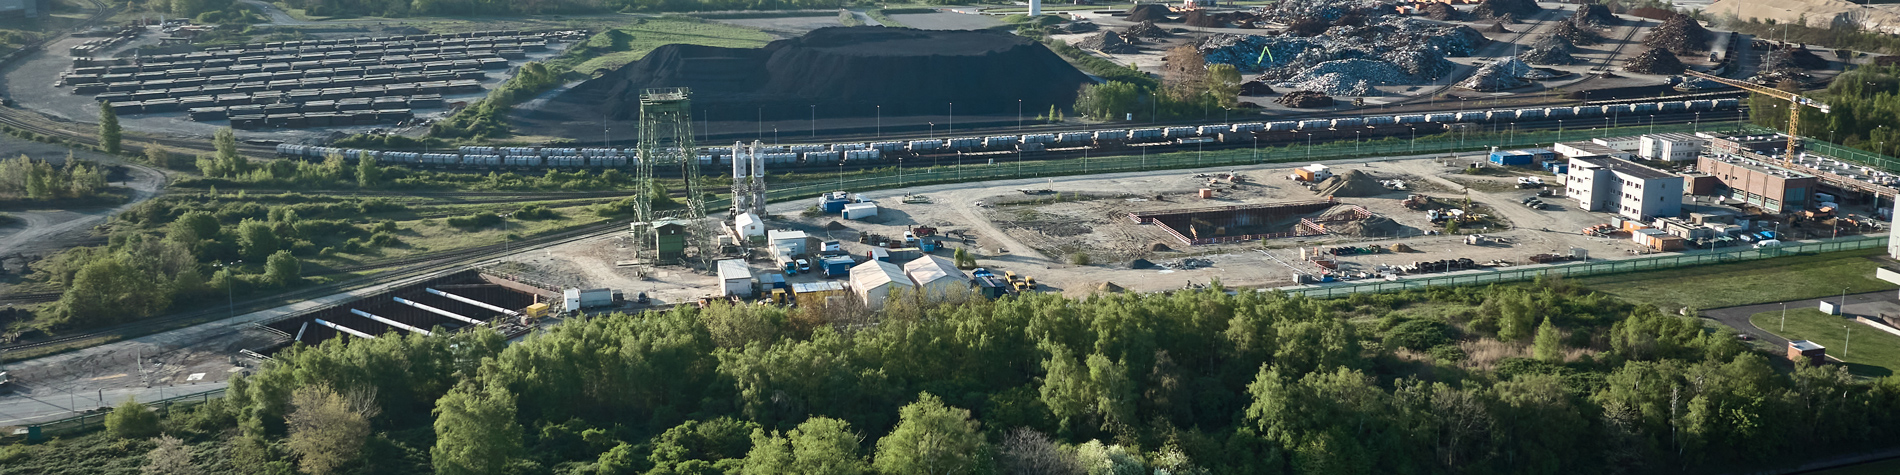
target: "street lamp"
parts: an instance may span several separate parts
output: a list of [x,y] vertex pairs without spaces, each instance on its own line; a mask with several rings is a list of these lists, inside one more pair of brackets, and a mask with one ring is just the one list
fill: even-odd
[[1558,119],[1559,128],[1558,131],[1558,142],[1562,142],[1563,124],[1563,119]]
[[902,165],[903,159],[902,157],[899,157],[897,163],[897,171],[898,183],[900,190],[903,186]]
[[1416,153],[1416,126],[1412,126],[1407,128],[1409,128],[1411,132],[1410,147],[1410,153]]
[[1787,314],[1787,303],[1783,301],[1782,306],[1782,310],[1779,331],[1785,332],[1785,322]]
[[954,134],[954,103],[950,101],[949,105],[949,109],[947,129],[947,134]]
[[1312,133],[1307,133],[1307,158],[1311,159],[1312,153]]
[[1018,132],[1020,133],[1022,129],[1023,123],[1023,100],[1019,99],[1018,116]]
[[810,105],[811,117],[811,137],[815,137],[815,104]]
[[235,318],[234,293],[235,272],[232,268],[242,263],[242,259],[228,263],[214,263],[213,266],[221,268],[226,271],[226,277],[224,285],[227,289],[227,301],[229,308],[230,315]]
[[881,139],[881,104],[876,107],[876,136]]

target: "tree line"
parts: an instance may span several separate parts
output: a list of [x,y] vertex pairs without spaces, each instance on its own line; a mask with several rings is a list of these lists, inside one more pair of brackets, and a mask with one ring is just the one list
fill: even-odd
[[1115,121],[1134,120],[1169,120],[1210,117],[1212,112],[1231,110],[1239,106],[1241,75],[1232,64],[1208,64],[1202,54],[1192,46],[1181,46],[1168,51],[1161,83],[1155,84],[1151,81],[1110,81],[1082,86],[1074,110],[1093,120]]
[[0,199],[35,201],[47,201],[59,199],[84,199],[97,197],[108,191],[107,170],[100,166],[79,160],[69,155],[62,166],[56,167],[44,160],[35,160],[23,155],[13,159],[0,159]]
[[1076,301],[1045,294],[939,304],[901,296],[869,321],[847,320],[840,311],[721,305],[575,319],[511,346],[489,331],[330,342],[285,350],[255,375],[233,379],[227,398],[166,416],[161,432],[219,450],[220,460],[200,461],[209,473],[357,473],[522,474],[981,473],[1360,474],[1383,473],[1711,473],[1765,467],[1887,444],[1900,428],[1900,377],[1858,381],[1839,366],[1787,368],[1690,318],[1667,315],[1553,281],[1520,285],[1424,290],[1327,300],[1219,288],[1160,295],[1099,295]]
[[[1802,134],[1846,146],[1888,155],[1900,155],[1900,132],[1893,124],[1900,124],[1900,65],[1864,65],[1841,74],[1823,91],[1811,95],[1831,106],[1831,112],[1824,113],[1812,108],[1802,107]],[[1751,122],[1785,131],[1789,116],[1788,102],[1754,93],[1749,100]],[[1797,85],[1785,84],[1778,88],[1799,92]]]

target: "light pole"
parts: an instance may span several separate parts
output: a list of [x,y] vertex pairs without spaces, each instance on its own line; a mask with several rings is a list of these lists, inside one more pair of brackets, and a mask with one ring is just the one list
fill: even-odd
[[1361,131],[1355,131],[1355,154],[1359,153],[1360,149],[1361,139]]
[[876,107],[876,136],[881,139],[881,104]]
[[235,272],[232,268],[242,263],[242,259],[228,263],[213,263],[214,267],[218,267],[226,270],[226,277],[224,285],[227,289],[227,302],[231,318],[235,317],[234,296],[234,292]]
[[898,183],[900,190],[903,186],[903,182],[902,169],[903,158],[899,156],[897,164],[897,171]]
[[1410,153],[1416,153],[1416,128],[1417,127],[1413,126],[1409,128],[1411,133],[1410,144]]
[[815,137],[815,104],[810,105],[811,117],[811,137]]
[[948,118],[949,118],[947,126],[947,134],[954,134],[954,103],[950,101],[948,111],[949,111]]
[[1782,310],[1779,331],[1785,332],[1785,322],[1787,314],[1787,303],[1783,301],[1782,306]]
[[1020,133],[1022,129],[1023,123],[1023,100],[1019,99],[1018,116],[1018,132]]
[[504,232],[504,255],[508,254],[510,247],[510,240],[507,228],[508,219],[511,218],[514,213],[503,213],[498,215],[501,219]]
[[1842,351],[1842,357],[1844,358],[1848,356],[1851,345],[1851,326],[1847,325],[1842,325],[1846,332],[1845,339]]
[[929,132],[927,136],[928,139],[934,139],[934,122],[928,122],[929,126]]
[[1307,158],[1310,159],[1312,155],[1312,133],[1307,133]]
[[1563,120],[1559,118],[1558,122],[1559,126],[1558,131],[1558,142],[1562,142],[1563,124]]

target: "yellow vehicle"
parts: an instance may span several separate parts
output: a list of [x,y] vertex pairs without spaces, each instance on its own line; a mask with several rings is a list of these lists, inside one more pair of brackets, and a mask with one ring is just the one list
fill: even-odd
[[1028,288],[1033,290],[1038,289],[1038,285],[1033,277],[1025,277],[1024,280]]
[[532,318],[541,318],[546,317],[551,307],[545,303],[535,303],[524,308],[525,315]]
[[784,289],[772,289],[767,301],[773,304],[780,305],[784,305],[791,301],[791,294]]
[[1022,281],[1012,281],[1011,285],[1014,290],[1019,293],[1023,292],[1027,292],[1029,290],[1029,286],[1026,282]]
[[1013,283],[1017,282],[1021,280],[1019,276],[1012,271],[1006,271],[1004,274],[1006,280]]

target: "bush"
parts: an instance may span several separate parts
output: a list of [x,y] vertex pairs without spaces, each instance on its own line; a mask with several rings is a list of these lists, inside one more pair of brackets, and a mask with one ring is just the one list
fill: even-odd
[[1390,348],[1403,348],[1415,351],[1426,351],[1449,342],[1450,338],[1450,329],[1443,323],[1430,320],[1409,320],[1388,330],[1383,340],[1384,345]]
[[108,433],[117,438],[134,439],[141,439],[155,436],[160,433],[160,423],[158,415],[145,406],[129,398],[105,417],[105,423]]
[[400,240],[393,234],[386,232],[377,232],[371,236],[370,243],[376,246],[383,247],[394,247],[401,244]]
[[1075,252],[1068,256],[1068,260],[1070,264],[1080,266],[1086,266],[1091,264],[1091,260],[1090,255],[1085,252]]
[[804,217],[811,218],[821,216],[824,214],[823,210],[819,207],[814,205],[807,208],[800,214]]
[[451,217],[446,220],[447,224],[453,227],[465,229],[478,229],[501,224],[502,219],[497,213],[487,212],[466,216]]
[[559,213],[552,210],[541,205],[529,205],[514,213],[513,216],[518,219],[530,221],[552,219],[557,219],[561,217]]
[[1462,361],[1466,358],[1467,354],[1462,348],[1454,344],[1446,344],[1433,347],[1429,350],[1429,354],[1436,360],[1442,363],[1450,363]]
[[336,249],[333,247],[323,247],[318,253],[318,257],[324,258],[328,258],[336,256]]

